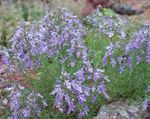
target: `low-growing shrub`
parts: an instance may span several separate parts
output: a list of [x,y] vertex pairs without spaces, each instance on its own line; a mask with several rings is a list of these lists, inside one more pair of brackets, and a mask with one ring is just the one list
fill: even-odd
[[[76,118],[81,118],[86,117],[91,109],[95,110],[94,107],[98,108],[98,106],[93,106],[102,101],[113,100],[112,98],[130,97],[132,95],[139,93],[138,95],[148,97],[144,94],[142,94],[148,84],[148,79],[142,79],[150,76],[144,72],[141,72],[141,77],[139,73],[141,69],[147,68],[147,72],[149,71],[149,67],[144,67],[150,62],[149,53],[149,39],[150,35],[149,26],[146,26],[140,29],[130,40],[129,36],[133,34],[128,32],[129,26],[127,21],[116,15],[113,16],[103,15],[99,9],[95,11],[89,16],[83,19],[83,21],[74,16],[66,9],[58,9],[57,12],[48,13],[47,11],[40,21],[29,22],[25,21],[20,22],[11,40],[11,48],[6,49],[6,53],[2,59],[9,66],[9,70],[21,74],[28,74],[28,72],[33,71],[36,73],[37,77],[32,78],[39,78],[32,82],[34,86],[39,81],[37,88],[41,89],[47,100],[48,99],[53,106],[48,106],[50,108],[56,113],[60,112],[65,114],[72,115]],[[10,105],[11,114],[10,118],[29,118],[33,116],[40,117],[41,111],[45,108],[40,105],[42,104],[47,106],[46,102],[39,103],[44,99],[41,95],[35,92],[19,87],[20,85],[13,83],[14,91],[12,88],[7,96],[11,98]],[[42,79],[48,81],[50,87],[43,87],[48,85]],[[4,98],[2,102],[6,103],[8,101]],[[142,86],[138,90],[139,82]],[[126,67],[130,67],[131,68],[124,71]],[[144,104],[146,105],[148,101],[146,100]],[[36,101],[38,98],[40,101]],[[35,102],[38,102],[36,105]],[[142,65],[135,65],[140,64]]]

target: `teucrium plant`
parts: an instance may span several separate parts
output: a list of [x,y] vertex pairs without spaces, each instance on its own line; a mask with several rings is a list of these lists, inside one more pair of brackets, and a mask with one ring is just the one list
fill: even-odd
[[[40,59],[44,54],[47,58],[51,58],[56,57],[60,61],[61,69],[61,73],[58,80],[56,82],[55,89],[51,94],[55,96],[55,100],[54,107],[61,111],[61,112],[69,114],[73,112],[78,112],[80,117],[84,116],[88,114],[88,107],[87,103],[89,100],[94,103],[99,95],[103,94],[105,98],[109,98],[105,85],[105,83],[109,81],[104,74],[104,70],[98,68],[97,66],[93,65],[93,62],[89,59],[88,55],[88,51],[85,45],[83,38],[85,34],[85,27],[81,23],[79,19],[66,10],[62,9],[57,12],[50,13],[46,13],[43,17],[39,22],[39,25],[32,24],[32,25],[26,22],[21,22],[16,31],[12,39],[12,46],[10,51],[13,53],[13,57],[17,62],[20,72],[24,72],[29,69],[31,70],[35,68],[40,68]],[[67,71],[67,68],[72,69]]]

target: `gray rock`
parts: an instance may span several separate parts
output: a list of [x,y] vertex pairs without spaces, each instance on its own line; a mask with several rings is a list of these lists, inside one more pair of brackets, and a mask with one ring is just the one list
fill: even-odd
[[128,5],[122,4],[113,4],[112,7],[113,10],[120,14],[134,15],[135,14],[140,13],[143,11],[138,11],[132,8],[133,7]]
[[93,118],[96,119],[145,119],[142,116],[142,115],[141,111],[142,113],[140,106],[137,104],[128,104],[127,102],[123,101],[117,101],[119,102],[110,103],[112,104],[105,105],[101,107],[99,112],[97,116],[98,117]]

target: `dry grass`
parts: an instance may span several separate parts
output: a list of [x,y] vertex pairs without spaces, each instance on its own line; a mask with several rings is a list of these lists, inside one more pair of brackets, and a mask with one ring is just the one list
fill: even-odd
[[54,11],[57,7],[61,7],[62,9],[62,7],[67,8],[73,12],[73,13],[77,15],[81,15],[82,12],[81,12],[83,8],[84,2],[84,0],[80,0],[77,2],[76,2],[73,0],[51,0],[50,4],[51,2],[51,7]]

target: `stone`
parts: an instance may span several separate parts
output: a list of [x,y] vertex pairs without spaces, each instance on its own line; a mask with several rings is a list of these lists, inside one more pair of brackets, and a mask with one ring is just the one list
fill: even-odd
[[117,101],[119,102],[114,102],[110,104],[102,106],[100,109],[99,113],[98,113],[97,117],[93,118],[96,119],[146,119],[142,117],[142,113],[140,112],[142,112],[141,107],[137,104],[128,104],[128,102],[124,101]]
[[139,11],[133,8],[132,7],[132,6],[124,4],[113,4],[112,7],[112,9],[116,12],[120,14],[132,15],[140,13],[144,12],[143,11]]

